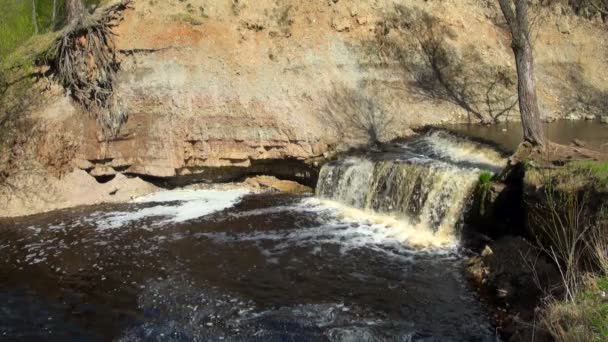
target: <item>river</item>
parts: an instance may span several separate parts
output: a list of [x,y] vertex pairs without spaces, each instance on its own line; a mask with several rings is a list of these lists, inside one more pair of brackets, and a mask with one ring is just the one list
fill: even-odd
[[[575,121],[563,120],[559,120],[549,123],[544,123],[544,128],[548,139],[559,144],[570,145],[575,140],[582,142],[587,148],[603,152],[608,152],[608,124],[603,124],[596,120],[581,120]],[[517,122],[506,122],[487,126],[474,124],[445,125],[440,127],[469,137],[482,139],[496,144],[501,148],[507,151],[512,152],[516,150],[517,146],[521,143],[523,134],[521,123]]]
[[485,308],[464,280],[460,238],[462,219],[481,170],[498,171],[505,161],[501,155],[489,148],[440,132],[433,132],[383,151],[357,154],[322,167],[316,195],[254,194],[241,189],[225,191],[205,190],[169,190],[136,199],[132,203],[75,208],[33,216],[0,221],[0,340],[124,341],[154,340],[168,341],[496,341],[495,330]]

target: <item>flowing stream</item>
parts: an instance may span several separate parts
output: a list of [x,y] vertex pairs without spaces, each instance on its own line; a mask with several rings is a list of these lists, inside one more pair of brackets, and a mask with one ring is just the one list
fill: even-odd
[[461,220],[481,170],[499,171],[505,159],[489,148],[438,131],[380,152],[369,152],[327,164],[321,171],[315,196],[280,194],[251,194],[246,191],[176,190],[157,193],[126,204],[77,208],[22,218],[0,221],[0,340],[167,341],[496,341],[495,332],[486,311],[463,278],[458,234]]

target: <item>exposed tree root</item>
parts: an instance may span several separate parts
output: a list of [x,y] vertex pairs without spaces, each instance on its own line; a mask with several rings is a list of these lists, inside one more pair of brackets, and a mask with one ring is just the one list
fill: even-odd
[[91,15],[84,17],[69,25],[47,54],[46,59],[52,70],[60,82],[69,92],[72,99],[95,118],[105,138],[110,138],[116,136],[121,126],[127,119],[127,112],[115,94],[116,76],[120,66],[113,40],[112,28],[116,26],[122,19],[121,12],[130,6],[132,0],[121,0],[112,5],[100,9]]
[[544,148],[534,146],[527,142],[520,144],[520,145],[515,153],[511,158],[511,163],[514,164],[518,162],[522,162],[527,160],[536,162],[538,164],[544,166],[560,166],[568,162],[580,160],[599,161],[608,161],[608,154],[580,147],[569,146],[548,142]]

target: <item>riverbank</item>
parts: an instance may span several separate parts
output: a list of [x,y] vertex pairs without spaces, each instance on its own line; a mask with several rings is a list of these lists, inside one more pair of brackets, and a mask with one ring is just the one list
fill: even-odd
[[0,186],[0,197],[5,200],[4,205],[0,211],[0,217],[13,217],[33,215],[61,209],[92,205],[127,203],[139,197],[168,189],[228,190],[233,189],[245,189],[253,193],[272,192],[299,193],[312,193],[314,189],[294,181],[283,180],[270,176],[250,176],[239,182],[209,183],[197,183],[178,187],[159,180],[154,181],[144,180],[138,177],[117,174],[110,180],[101,183],[83,170],[76,170],[58,178],[27,174],[14,176],[10,181],[16,184],[6,183]]
[[603,280],[606,275],[606,232],[608,219],[606,215],[608,166],[605,162],[589,161],[570,161],[561,166],[550,167],[535,165],[533,161],[525,161],[515,168],[511,177],[480,184],[472,218],[482,234],[488,236],[487,242],[475,245],[476,255],[469,259],[467,271],[472,282],[494,309],[496,318],[506,341],[550,340],[566,341],[581,340],[602,341],[606,335],[604,327],[608,319],[604,314],[602,291],[608,291]]

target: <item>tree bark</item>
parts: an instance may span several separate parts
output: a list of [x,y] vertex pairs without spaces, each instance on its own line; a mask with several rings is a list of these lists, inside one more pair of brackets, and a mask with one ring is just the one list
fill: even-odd
[[79,20],[80,20],[84,17],[85,13],[85,8],[83,3],[82,0],[66,0],[67,19],[70,24]]
[[[516,62],[518,81],[518,97],[524,136],[524,140],[535,146],[543,148],[546,144],[546,140],[542,123],[540,117],[540,112],[538,104],[534,71],[534,61],[532,48],[529,36],[529,26],[527,0],[499,0],[500,6],[511,32],[512,38],[512,48],[514,52]],[[514,1],[515,13],[512,4]]]
[[37,15],[36,4],[35,0],[32,0],[32,20],[34,28],[34,34],[38,34],[39,32],[39,30],[37,20]]
[[53,0],[52,11],[52,17],[51,26],[53,30],[55,29],[56,17],[56,1],[58,0]]

